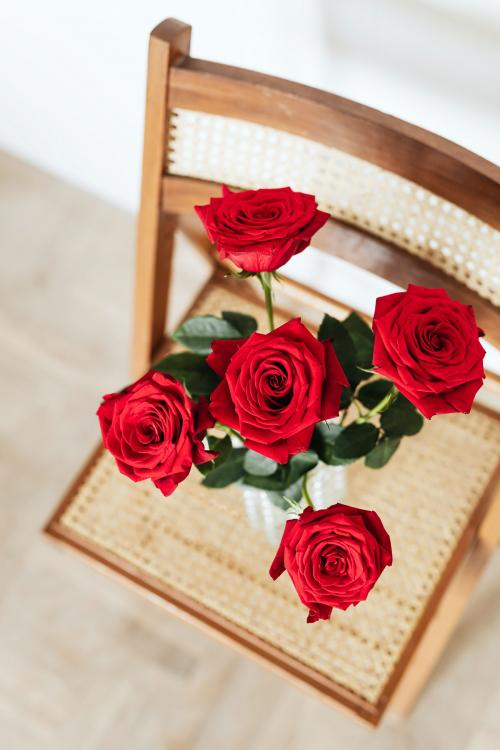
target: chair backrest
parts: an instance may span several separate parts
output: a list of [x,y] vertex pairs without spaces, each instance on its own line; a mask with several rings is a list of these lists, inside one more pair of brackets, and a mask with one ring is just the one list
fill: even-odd
[[150,38],[142,192],[138,239],[134,368],[136,373],[147,367],[162,336],[165,323],[166,285],[171,264],[173,228],[177,217],[218,192],[220,182],[238,188],[287,186],[317,195],[321,208],[336,218],[318,236],[315,246],[402,286],[410,282],[445,287],[452,296],[474,305],[479,324],[487,329],[491,343],[500,346],[500,169],[482,158],[438,136],[367,107],[319,90],[253,72],[189,58],[190,27],[171,18],[154,29]]

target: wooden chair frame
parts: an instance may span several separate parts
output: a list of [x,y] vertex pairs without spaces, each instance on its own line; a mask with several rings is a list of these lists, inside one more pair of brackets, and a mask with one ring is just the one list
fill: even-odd
[[[168,174],[169,111],[176,107],[239,118],[294,133],[357,156],[417,183],[500,229],[500,170],[483,159],[435,135],[368,108],[330,94],[260,74],[189,58],[190,27],[171,18],[155,28],[150,37],[141,201],[138,225],[132,376],[140,376],[169,344],[165,332],[175,230],[181,216],[220,191],[218,184]],[[392,677],[375,709],[335,688],[312,672],[245,632],[173,592],[158,588],[154,581],[138,580],[133,570],[68,536],[58,523],[72,494],[71,490],[46,527],[46,532],[170,605],[252,655],[350,709],[374,725],[388,706],[405,713],[410,709],[438,659],[467,602],[470,591],[500,537],[500,468],[490,481]],[[492,342],[500,346],[499,312],[493,305],[426,262],[356,228],[337,222],[329,222],[316,246],[350,261],[356,247],[356,264],[403,286],[410,282],[434,286],[445,285],[450,293],[475,306],[479,324],[490,330]],[[332,302],[289,280],[289,288],[303,299]]]
[[[328,93],[258,73],[199,60],[189,57],[190,27],[170,18],[153,29],[150,40],[141,198],[138,230],[133,355],[133,374],[138,375],[148,367],[164,338],[174,232],[178,218],[220,191],[220,186],[205,181],[168,174],[169,111],[177,107],[238,118],[269,126],[311,139],[366,160],[416,183],[468,211],[496,228],[500,228],[500,169],[484,159],[434,134],[372,109]],[[408,282],[446,286],[450,293],[475,306],[479,324],[488,330],[491,342],[500,347],[500,313],[492,304],[433,266],[388,243],[352,227],[331,221],[314,245],[352,262],[355,245],[355,264],[404,287]]]

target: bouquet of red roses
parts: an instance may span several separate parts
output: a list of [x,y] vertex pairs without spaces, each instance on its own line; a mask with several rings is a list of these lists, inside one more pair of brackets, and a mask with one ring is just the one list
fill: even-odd
[[330,215],[318,210],[315,198],[286,188],[232,192],[224,187],[222,196],[195,208],[222,259],[231,259],[242,278],[255,277],[263,288],[270,331],[259,333],[255,319],[236,310],[189,318],[172,335],[187,351],[169,354],[139,380],[118,393],[107,395],[97,411],[105,447],[114,455],[119,470],[134,481],[151,479],[163,495],[170,495],[196,465],[205,486],[219,488],[237,482],[277,493],[296,513],[286,524],[281,542],[269,573],[276,579],[286,568],[302,602],[309,608],[308,622],[329,618],[333,607],[344,609],[365,599],[392,557],[390,539],[377,513],[334,502],[327,509],[314,509],[307,483],[309,473],[320,462],[337,467],[363,459],[366,466],[378,470],[387,464],[405,436],[418,434],[425,419],[441,413],[468,412],[484,378],[483,350],[472,307],[450,299],[444,290],[415,286],[377,299],[372,328],[354,311],[343,321],[326,314],[315,336],[298,317],[275,328],[272,287],[279,269],[305,248]]

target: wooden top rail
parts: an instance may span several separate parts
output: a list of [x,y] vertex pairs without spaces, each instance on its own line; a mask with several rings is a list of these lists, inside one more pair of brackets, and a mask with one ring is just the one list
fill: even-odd
[[169,109],[182,108],[246,120],[304,137],[361,158],[414,182],[466,210],[496,228],[500,228],[500,168],[479,156],[435,134],[368,107],[320,90],[255,72],[187,57],[176,61],[170,72]]

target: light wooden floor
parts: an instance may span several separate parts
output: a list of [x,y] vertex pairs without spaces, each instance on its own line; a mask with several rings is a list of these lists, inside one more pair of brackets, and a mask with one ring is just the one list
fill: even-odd
[[500,555],[495,556],[443,660],[411,718],[405,722],[390,716],[375,733],[172,617],[41,538],[39,530],[77,467],[98,437],[94,413],[101,393],[121,385],[127,374],[130,319],[134,224],[129,216],[5,154],[0,157],[1,296],[0,309],[1,478],[0,569],[0,750],[267,750],[325,748],[357,750],[497,750],[500,746]]

